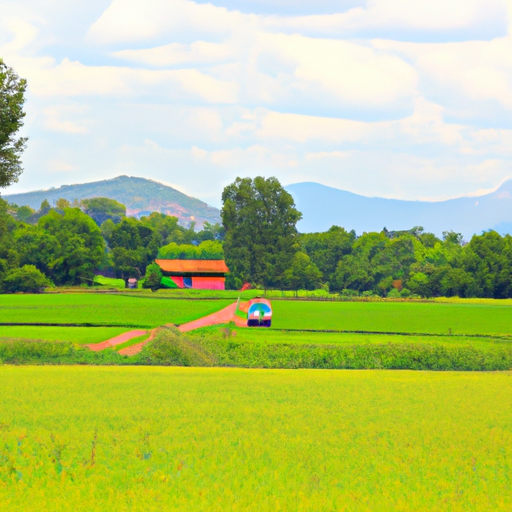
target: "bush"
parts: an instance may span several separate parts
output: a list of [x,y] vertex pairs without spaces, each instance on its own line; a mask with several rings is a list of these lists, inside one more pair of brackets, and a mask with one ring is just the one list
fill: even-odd
[[166,259],[178,259],[193,260],[197,259],[204,260],[220,260],[224,259],[224,255],[222,243],[217,241],[204,241],[197,246],[189,244],[177,244],[173,242],[159,249],[158,257]]
[[53,283],[40,271],[33,265],[25,265],[22,267],[8,271],[4,277],[3,282],[3,288],[4,292],[11,293],[20,292],[39,293],[48,287],[53,286]]
[[400,293],[400,295],[404,298],[408,298],[412,295],[410,290],[406,288],[403,288]]
[[393,288],[388,292],[387,297],[390,298],[401,298],[401,294],[400,293],[396,288]]
[[211,354],[204,350],[200,343],[173,327],[165,327],[160,329],[153,341],[144,346],[143,350],[139,357],[140,364],[157,365],[188,366],[216,366],[215,361]]
[[161,284],[162,274],[160,267],[155,263],[154,263],[147,266],[146,271],[145,277],[142,284],[143,288],[148,288],[154,291],[160,288]]

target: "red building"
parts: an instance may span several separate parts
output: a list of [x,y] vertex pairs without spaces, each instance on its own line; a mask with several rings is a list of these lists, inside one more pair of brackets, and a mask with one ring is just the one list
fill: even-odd
[[154,261],[159,265],[164,277],[162,280],[162,285],[168,288],[189,288],[200,289],[221,290],[225,290],[225,275],[230,271],[223,260],[191,260],[169,259],[158,259]]

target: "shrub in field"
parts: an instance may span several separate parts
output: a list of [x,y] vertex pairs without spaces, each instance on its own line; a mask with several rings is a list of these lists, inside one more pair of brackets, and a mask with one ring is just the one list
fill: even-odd
[[400,298],[402,297],[400,292],[395,288],[393,288],[387,293],[387,297],[390,298]]
[[140,364],[183,366],[215,366],[215,358],[202,347],[201,344],[174,328],[170,327],[163,327],[157,334],[154,340],[146,345],[139,357]]
[[13,269],[7,272],[3,280],[3,291],[9,293],[22,292],[37,293],[41,292],[46,288],[52,286],[53,284],[44,274],[33,265],[24,265],[23,267]]
[[143,288],[148,288],[152,290],[152,291],[156,291],[160,286],[161,281],[162,277],[162,273],[159,266],[155,263],[148,265],[146,269],[146,273],[142,284]]

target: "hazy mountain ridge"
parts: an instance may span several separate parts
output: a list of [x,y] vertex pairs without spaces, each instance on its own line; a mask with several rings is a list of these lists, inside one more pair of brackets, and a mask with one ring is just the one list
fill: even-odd
[[106,197],[117,200],[127,207],[127,214],[131,216],[139,216],[155,211],[178,217],[182,225],[187,225],[194,220],[199,228],[206,221],[212,223],[220,222],[220,211],[200,200],[187,195],[171,187],[149,179],[125,176],[120,176],[113,179],[81,184],[66,185],[56,188],[2,196],[3,199],[21,206],[25,204],[37,210],[45,198],[52,204],[61,197],[70,201],[99,197]]
[[339,225],[349,230],[354,229],[359,234],[370,231],[380,231],[385,227],[391,230],[409,229],[414,226],[422,226],[427,230],[440,236],[442,232],[451,230],[462,233],[466,239],[485,230],[495,229],[501,234],[512,233],[512,180],[508,180],[495,192],[475,197],[463,197],[439,202],[413,201],[367,197],[312,182],[307,182],[292,184],[285,187],[294,197],[297,207],[304,215],[298,226],[300,232],[318,232],[327,230],[331,225]]
[[[496,229],[500,234],[512,233],[512,180],[506,182],[494,192],[476,197],[464,197],[436,202],[399,200],[363,196],[313,182],[296,183],[285,187],[292,195],[303,217],[298,226],[300,232],[314,232],[325,231],[333,225],[339,225],[349,230],[354,229],[359,234],[370,231],[380,231],[385,227],[390,230],[407,229],[419,225],[439,236],[445,231],[451,230],[462,233],[466,239],[485,230]],[[199,228],[205,221],[212,223],[220,222],[220,211],[200,200],[187,195],[171,187],[146,178],[120,176],[113,179],[81,184],[67,185],[51,189],[1,196],[9,202],[38,209],[44,198],[52,204],[61,197],[70,201],[98,197],[108,197],[123,203],[127,208],[127,215],[138,216],[155,211],[177,216],[184,226],[195,220]]]

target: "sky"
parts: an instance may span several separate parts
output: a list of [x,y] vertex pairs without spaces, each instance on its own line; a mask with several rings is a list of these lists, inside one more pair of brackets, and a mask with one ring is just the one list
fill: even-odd
[[7,194],[116,177],[123,174],[155,179],[220,207],[222,188],[239,176],[276,176],[283,185],[310,180],[367,196],[420,200],[437,200],[492,191],[512,176],[512,0],[215,0],[211,3],[186,0],[0,0],[0,57],[28,82],[24,135],[30,138],[23,157],[24,171],[18,183],[0,192]]

